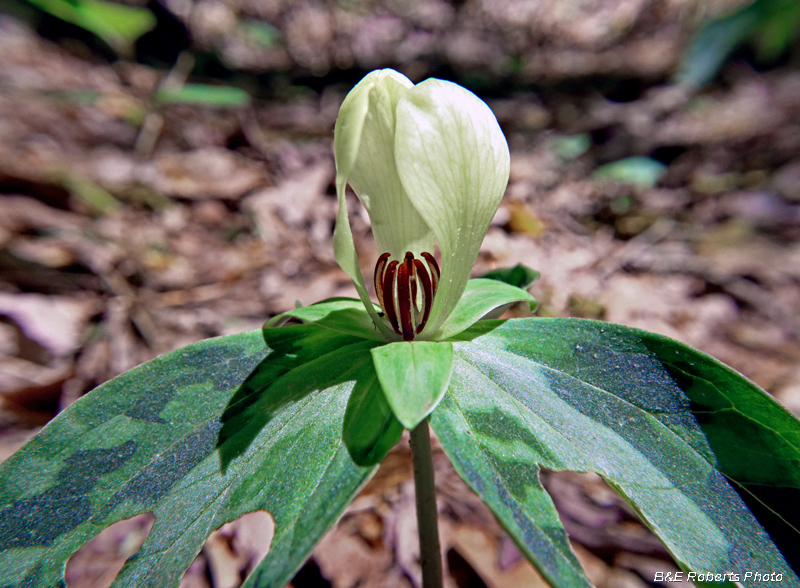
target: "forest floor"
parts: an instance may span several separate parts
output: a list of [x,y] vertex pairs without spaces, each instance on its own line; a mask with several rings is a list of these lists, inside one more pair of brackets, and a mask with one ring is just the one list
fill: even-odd
[[[61,410],[97,385],[142,362],[199,339],[257,329],[274,314],[332,296],[355,296],[351,283],[335,263],[331,240],[335,209],[332,129],[342,98],[364,72],[389,64],[418,81],[429,75],[448,75],[479,93],[493,109],[510,143],[512,161],[509,188],[483,244],[474,275],[522,262],[542,273],[530,291],[541,302],[536,316],[596,318],[663,333],[713,355],[756,382],[796,414],[800,414],[800,68],[789,62],[761,72],[737,57],[725,66],[716,80],[699,91],[670,84],[702,2],[588,1],[566,14],[557,2],[385,2],[354,11],[344,2],[172,2],[195,42],[170,68],[107,59],[70,36],[47,39],[17,17],[0,17],[0,460],[7,458]],[[408,444],[401,442],[293,582],[295,586],[418,586],[413,488]],[[620,499],[595,474],[542,473],[588,575],[599,588],[652,586],[654,571],[677,571],[667,552]],[[486,509],[436,450],[437,486],[450,586],[545,586]],[[272,532],[266,516],[251,515],[215,532],[184,577],[182,587],[235,588],[264,552]],[[67,570],[70,588],[106,586],[143,539],[151,522],[144,516],[114,525],[76,554]],[[254,100],[239,107],[158,103],[152,96],[166,84],[181,85],[208,55],[215,55],[228,83],[246,88]],[[625,182],[596,173],[604,165],[635,155],[664,165],[657,181]],[[376,254],[367,217],[352,198],[350,211],[365,275],[370,275]],[[253,42],[253,35],[273,31],[281,42]]]

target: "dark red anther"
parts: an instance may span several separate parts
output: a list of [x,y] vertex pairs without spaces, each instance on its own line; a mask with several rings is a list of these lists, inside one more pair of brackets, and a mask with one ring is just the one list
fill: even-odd
[[389,261],[390,253],[384,253],[378,259],[375,267],[374,282],[379,302],[384,314],[390,323],[394,331],[406,341],[411,341],[423,331],[429,319],[439,280],[439,267],[434,257],[425,251],[420,255],[426,261],[427,265],[414,257],[413,253],[407,252],[402,261]]
[[406,262],[398,266],[397,271],[397,299],[399,314],[399,321],[404,341],[410,341],[414,339],[414,334],[411,293],[410,276],[408,268],[411,263],[406,256]]
[[382,296],[385,304],[382,307],[395,332],[401,334],[398,323],[397,313],[394,302],[396,298],[394,290],[395,275],[399,262],[395,260],[390,262],[384,274],[382,286]]
[[374,284],[379,303],[382,309],[385,308],[383,290],[383,285],[384,275],[390,256],[389,252],[381,254],[377,261],[374,274]]
[[407,268],[410,279],[411,289],[411,300],[415,303],[417,299],[417,288],[415,272],[415,266],[413,262],[415,261],[414,256],[411,252],[407,252],[404,258],[404,264]]
[[438,289],[438,284],[440,276],[440,270],[438,264],[436,260],[432,254],[426,252],[422,252],[420,256],[425,259],[430,270],[431,279],[432,283],[432,288],[433,295],[434,297]]
[[415,334],[419,334],[424,328],[428,320],[433,303],[433,292],[431,279],[426,270],[422,261],[415,259],[414,262],[416,277],[421,283],[423,293],[422,310],[418,326]]

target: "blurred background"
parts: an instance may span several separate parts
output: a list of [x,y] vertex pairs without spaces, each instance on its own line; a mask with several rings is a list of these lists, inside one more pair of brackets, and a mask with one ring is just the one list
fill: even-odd
[[[798,415],[800,408],[800,0],[276,0],[160,0],[111,3],[101,0],[1,0],[0,5],[0,460],[8,457],[58,412],[100,383],[156,355],[204,338],[260,328],[266,319],[295,305],[356,293],[334,259],[331,240],[335,210],[332,132],[339,105],[350,88],[371,69],[393,66],[416,82],[432,76],[461,83],[487,101],[511,144],[511,183],[482,248],[475,274],[522,262],[542,273],[530,291],[541,301],[537,315],[608,320],[663,333],[711,353],[758,383]],[[406,442],[400,444],[292,583],[295,587],[418,586],[419,578],[410,458]],[[594,474],[542,473],[589,577],[599,588],[652,586],[655,571],[677,571],[668,554],[625,504]],[[442,531],[451,588],[545,586],[438,450],[436,462]],[[257,512],[215,532],[184,577],[182,587],[236,588],[264,553],[272,533],[269,515]],[[110,527],[73,557],[66,572],[70,588],[107,586],[147,534],[151,520],[144,515]],[[352,200],[352,222],[365,272],[370,277],[376,256],[367,216]]]

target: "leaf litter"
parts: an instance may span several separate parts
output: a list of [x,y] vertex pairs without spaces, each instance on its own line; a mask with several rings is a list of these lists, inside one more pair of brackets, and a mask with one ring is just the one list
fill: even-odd
[[[800,415],[800,322],[797,303],[800,278],[800,121],[800,76],[787,66],[760,73],[735,62],[724,70],[724,81],[696,94],[665,85],[689,34],[682,15],[700,10],[700,2],[665,2],[657,15],[642,1],[588,2],[575,14],[554,0],[522,9],[518,3],[427,0],[412,11],[406,3],[388,2],[355,11],[344,4],[239,1],[237,8],[212,0],[185,12],[175,7],[202,48],[217,53],[227,66],[289,79],[298,71],[332,82],[320,90],[275,91],[239,108],[155,104],[152,98],[166,74],[157,68],[129,62],[105,63],[68,44],[45,41],[19,20],[0,19],[0,428],[0,458],[11,454],[52,416],[93,387],[157,354],[206,337],[259,328],[265,319],[295,305],[356,293],[334,263],[330,243],[333,219],[331,133],[338,106],[349,86],[332,75],[341,70],[403,64],[416,79],[437,73],[438,62],[494,91],[488,98],[512,144],[512,175],[507,195],[485,241],[475,274],[523,263],[543,273],[531,291],[540,301],[539,316],[588,316],[658,331],[709,352],[744,373]],[[410,457],[405,441],[398,446],[296,578],[295,586],[418,586],[419,580]],[[542,472],[542,481],[553,496],[580,560],[596,586],[641,586],[656,571],[676,571],[668,556],[625,504],[593,474]],[[435,456],[443,543],[452,586],[537,586],[542,582],[437,448]],[[182,587],[237,586],[266,542],[263,520],[242,518],[214,534],[184,577]],[[106,586],[142,531],[141,521],[97,538],[70,562],[69,586]],[[649,157],[667,167],[653,186],[597,180],[592,171],[630,157]],[[353,230],[367,275],[374,255],[367,215],[353,212]],[[149,153],[135,148],[144,122],[154,112],[162,120]],[[498,93],[497,82],[511,77],[521,90]],[[579,137],[581,148],[564,156],[564,138]],[[588,80],[577,90],[564,81]]]

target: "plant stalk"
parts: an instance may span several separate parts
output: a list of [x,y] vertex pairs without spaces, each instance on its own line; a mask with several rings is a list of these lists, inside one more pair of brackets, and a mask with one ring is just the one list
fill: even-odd
[[442,566],[440,544],[438,530],[438,514],[437,510],[434,480],[434,471],[429,429],[427,418],[410,432],[410,440],[414,472],[418,528],[420,547],[420,558],[423,580],[423,588],[442,588]]

